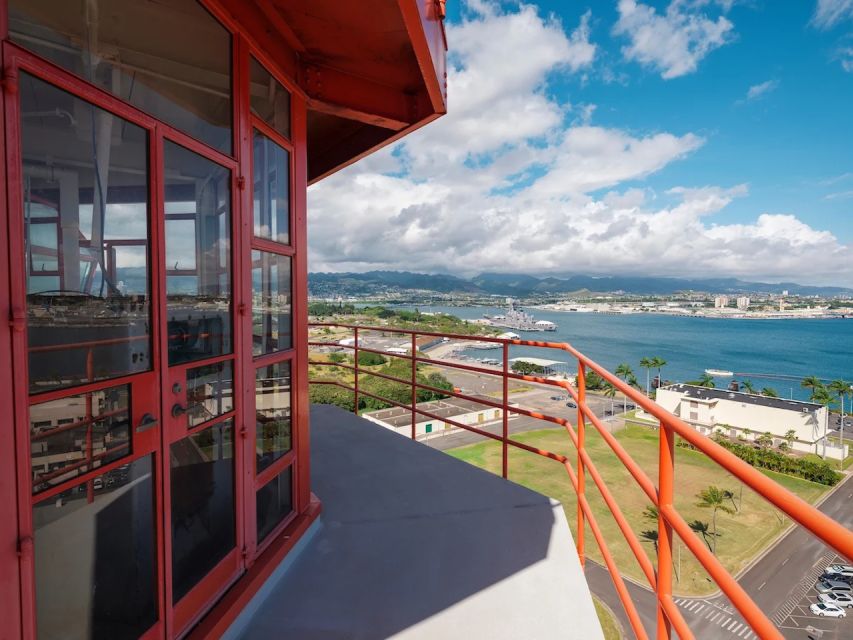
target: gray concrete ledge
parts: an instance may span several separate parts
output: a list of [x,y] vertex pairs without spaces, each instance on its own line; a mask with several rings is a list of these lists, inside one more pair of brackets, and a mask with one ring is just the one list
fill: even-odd
[[457,639],[598,639],[603,637],[562,508],[557,502],[331,406],[311,406],[312,490],[323,500],[323,524],[277,579],[234,637],[324,640],[397,638],[409,640]]

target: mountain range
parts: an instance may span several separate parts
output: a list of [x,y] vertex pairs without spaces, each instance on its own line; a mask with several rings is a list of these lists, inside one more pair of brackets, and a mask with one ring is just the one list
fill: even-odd
[[309,273],[309,289],[313,295],[323,297],[338,295],[375,295],[386,293],[408,291],[427,291],[444,294],[495,295],[519,297],[568,294],[579,292],[604,293],[620,293],[636,295],[668,295],[688,291],[724,294],[780,294],[785,290],[791,295],[828,297],[853,295],[853,289],[833,286],[813,286],[787,282],[779,283],[751,282],[733,278],[690,279],[666,277],[573,275],[562,277],[553,276],[541,277],[519,274],[484,273],[468,279],[445,274],[428,274],[399,271],[371,271],[363,273]]

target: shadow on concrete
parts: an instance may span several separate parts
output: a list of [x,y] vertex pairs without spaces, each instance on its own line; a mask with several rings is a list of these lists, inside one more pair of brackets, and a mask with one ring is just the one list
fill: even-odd
[[311,407],[312,488],[323,503],[322,527],[275,587],[242,633],[243,638],[275,637],[300,639],[377,638],[601,638],[601,632],[561,506],[548,498],[331,406]]

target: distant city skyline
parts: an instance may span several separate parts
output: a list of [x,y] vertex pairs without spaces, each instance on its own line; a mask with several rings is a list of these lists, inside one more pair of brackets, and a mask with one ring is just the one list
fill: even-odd
[[853,279],[853,133],[848,108],[853,102],[853,0],[815,0],[779,3],[766,0],[604,0],[570,4],[554,0],[535,3],[464,0],[448,2],[449,113],[423,130],[309,189],[310,271],[395,269],[472,275],[486,271],[702,277],[733,277],[770,282],[793,281],[805,284],[851,286]]

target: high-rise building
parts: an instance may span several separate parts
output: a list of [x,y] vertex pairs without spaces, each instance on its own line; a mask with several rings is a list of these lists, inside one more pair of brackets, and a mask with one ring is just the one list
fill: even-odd
[[726,296],[717,296],[714,300],[714,304],[715,308],[726,308],[729,304],[729,298]]
[[736,302],[738,310],[747,310],[750,305],[750,297],[742,296],[737,298]]

